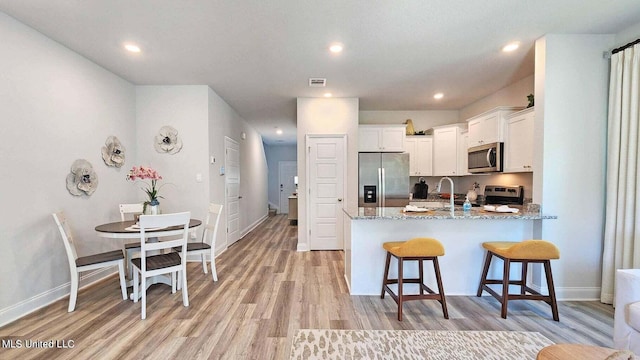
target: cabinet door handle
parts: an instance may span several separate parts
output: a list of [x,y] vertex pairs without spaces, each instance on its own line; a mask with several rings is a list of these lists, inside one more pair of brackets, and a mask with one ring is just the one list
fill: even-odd
[[342,202],[342,198],[338,198],[337,200],[338,202]]

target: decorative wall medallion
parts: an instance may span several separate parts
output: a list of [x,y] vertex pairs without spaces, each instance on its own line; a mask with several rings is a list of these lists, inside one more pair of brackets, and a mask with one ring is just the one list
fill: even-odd
[[84,159],[79,159],[74,161],[71,167],[71,172],[67,175],[66,184],[68,191],[73,195],[78,196],[85,195],[89,196],[93,194],[97,188],[98,184],[98,180],[97,175],[93,169],[91,163]]
[[183,145],[181,140],[178,135],[178,131],[174,128],[170,126],[163,126],[159,131],[155,138],[154,146],[157,152],[162,153],[174,154],[180,151]]
[[102,157],[104,161],[107,166],[120,167],[124,164],[125,160],[125,148],[116,136],[109,136],[105,142],[105,146],[102,147]]

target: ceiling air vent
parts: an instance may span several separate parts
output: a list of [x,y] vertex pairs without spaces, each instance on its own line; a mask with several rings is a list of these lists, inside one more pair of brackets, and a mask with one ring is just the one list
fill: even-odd
[[325,87],[326,85],[326,78],[309,78],[309,87]]

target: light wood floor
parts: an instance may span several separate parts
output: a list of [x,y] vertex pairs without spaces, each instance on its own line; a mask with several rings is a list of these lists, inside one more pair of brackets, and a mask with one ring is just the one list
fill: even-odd
[[[443,319],[439,303],[432,301],[414,301],[405,304],[403,322],[396,321],[396,305],[388,295],[383,301],[377,296],[349,296],[343,274],[343,253],[338,251],[296,252],[297,228],[289,225],[285,216],[275,216],[268,220],[217,258],[219,282],[213,283],[210,274],[204,275],[200,263],[188,263],[188,283],[190,307],[182,307],[181,293],[172,294],[167,286],[155,285],[148,291],[147,320],[140,320],[140,304],[122,300],[116,275],[80,292],[75,312],[67,313],[67,299],[61,300],[0,329],[0,340],[22,340],[22,349],[0,348],[0,359],[207,359],[288,359],[294,330],[305,328],[362,329],[500,330],[537,331],[556,343],[567,342],[612,347],[613,307],[596,302],[560,302],[560,322],[552,321],[549,306],[541,302],[515,302],[509,305],[508,319],[500,319],[499,303],[490,297],[447,297],[450,319]],[[25,349],[26,340],[74,340],[74,349]]]

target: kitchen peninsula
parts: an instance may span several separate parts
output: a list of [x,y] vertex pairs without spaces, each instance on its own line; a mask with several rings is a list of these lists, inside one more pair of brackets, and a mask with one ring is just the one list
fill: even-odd
[[[465,215],[461,208],[454,211],[453,216],[449,209],[436,209],[423,212],[403,212],[403,207],[361,207],[356,211],[345,211],[345,276],[352,295],[380,295],[384,267],[385,255],[382,244],[389,241],[403,241],[418,237],[429,237],[437,239],[444,245],[445,255],[439,259],[445,295],[475,295],[479,281],[485,252],[481,244],[487,241],[520,241],[533,238],[534,223],[539,221],[558,218],[550,215],[514,213],[497,213],[474,209]],[[404,270],[405,276],[417,276],[417,262],[407,262]],[[425,267],[425,278],[428,284],[434,284],[433,268],[426,262]],[[501,269],[492,265],[489,275],[501,278]],[[390,272],[391,277],[397,276],[397,263],[392,261]],[[515,274],[520,272],[519,267],[515,266],[511,269]]]

